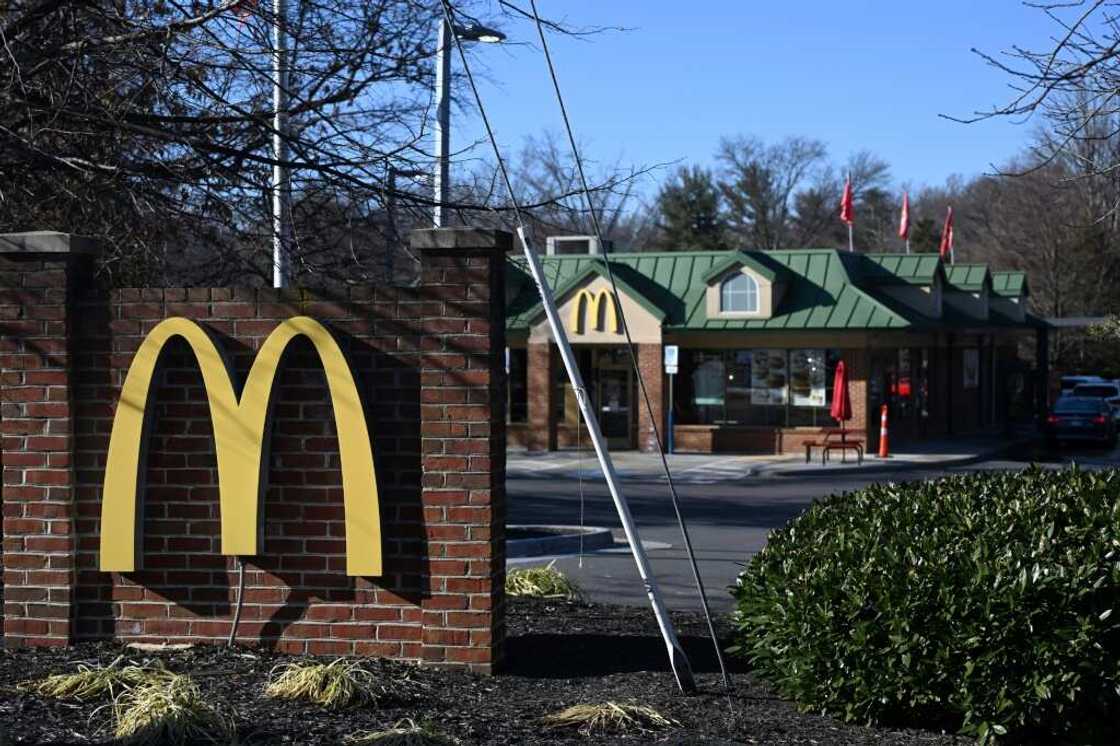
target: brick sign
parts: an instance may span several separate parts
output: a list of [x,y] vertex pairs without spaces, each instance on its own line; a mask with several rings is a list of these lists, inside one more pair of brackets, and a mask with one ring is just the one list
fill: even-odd
[[[3,468],[4,637],[7,645],[58,645],[89,639],[160,642],[221,642],[229,634],[237,595],[236,554],[247,562],[239,641],[300,653],[380,655],[489,671],[499,663],[503,631],[505,402],[504,395],[504,256],[510,237],[502,232],[446,229],[416,232],[411,241],[423,264],[415,287],[360,287],[329,294],[304,289],[154,288],[99,291],[87,285],[94,247],[64,234],[0,236],[0,457]],[[261,403],[270,400],[271,422],[260,428]]]

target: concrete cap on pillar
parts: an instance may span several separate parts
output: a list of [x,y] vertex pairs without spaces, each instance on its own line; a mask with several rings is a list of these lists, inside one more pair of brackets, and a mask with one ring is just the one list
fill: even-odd
[[410,235],[410,245],[412,249],[424,252],[443,252],[454,253],[477,252],[508,252],[513,246],[512,234],[507,231],[496,229],[485,229],[466,227],[449,227],[447,228],[433,228],[413,230]]
[[97,244],[94,238],[67,233],[47,231],[34,231],[30,232],[0,234],[0,254],[22,254],[26,255],[37,254],[96,254]]

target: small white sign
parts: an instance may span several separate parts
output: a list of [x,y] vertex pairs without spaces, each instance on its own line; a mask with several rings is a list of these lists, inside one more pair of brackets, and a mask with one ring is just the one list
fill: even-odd
[[666,373],[671,375],[678,373],[678,365],[679,347],[676,345],[664,345],[664,365]]

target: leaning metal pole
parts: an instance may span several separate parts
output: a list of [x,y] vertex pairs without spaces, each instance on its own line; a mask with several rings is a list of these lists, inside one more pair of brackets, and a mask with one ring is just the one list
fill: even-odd
[[696,688],[689,661],[680,644],[664,604],[621,487],[596,417],[586,393],[582,377],[557,310],[552,290],[544,276],[538,255],[532,248],[522,226],[517,231],[533,277],[537,285],[547,318],[589,433],[642,580],[668,651],[670,663],[679,686],[684,693],[693,693]]

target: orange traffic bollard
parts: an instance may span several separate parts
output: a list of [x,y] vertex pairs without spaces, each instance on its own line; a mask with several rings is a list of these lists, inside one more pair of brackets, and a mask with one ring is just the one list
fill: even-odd
[[884,403],[881,407],[881,425],[879,443],[879,458],[889,458],[888,433],[888,406]]

